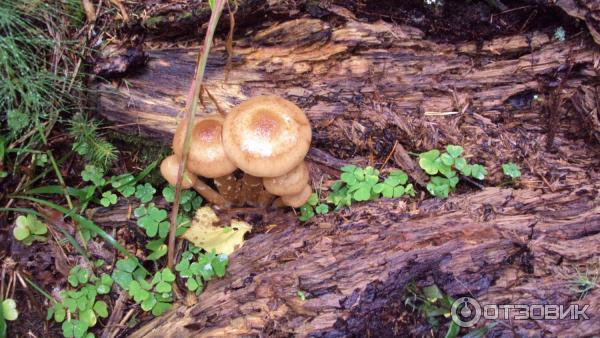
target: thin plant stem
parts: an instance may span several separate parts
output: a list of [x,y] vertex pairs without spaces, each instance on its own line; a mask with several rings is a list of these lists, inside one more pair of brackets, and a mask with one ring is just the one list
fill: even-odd
[[182,160],[179,165],[173,207],[171,212],[170,223],[168,247],[168,256],[167,265],[171,271],[174,267],[174,256],[176,236],[177,221],[177,217],[179,210],[181,190],[181,185],[183,177],[183,173],[189,152],[191,132],[198,108],[198,100],[205,70],[216,27],[224,6],[226,0],[215,0],[204,41],[202,52],[199,56],[194,79],[192,82],[188,95],[185,116],[187,123],[184,141]]

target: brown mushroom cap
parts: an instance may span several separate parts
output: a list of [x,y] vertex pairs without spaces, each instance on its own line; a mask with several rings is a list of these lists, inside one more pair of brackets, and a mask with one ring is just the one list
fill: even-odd
[[[209,178],[221,177],[231,174],[236,168],[232,161],[227,157],[223,148],[222,135],[223,118],[219,116],[210,116],[196,119],[191,133],[190,148],[186,166],[189,171],[194,174]],[[182,156],[183,151],[183,144],[185,132],[185,121],[178,128],[173,140],[173,149],[176,155]]]
[[223,127],[223,146],[227,155],[238,168],[254,176],[263,177],[274,177],[281,176],[289,172],[303,160],[309,149],[312,135],[309,121],[303,111],[293,103],[282,98],[274,96],[259,96],[250,99],[233,108],[226,118]]
[[263,178],[263,183],[266,190],[271,193],[278,196],[289,195],[294,195],[300,193],[306,186],[309,180],[309,172],[306,164],[303,160],[301,163],[289,172],[281,176],[271,178],[267,177]]
[[[160,169],[161,174],[170,185],[175,186],[177,182],[177,178],[180,160],[180,158],[176,155],[170,155],[161,162]],[[188,189],[193,187],[197,180],[195,176],[190,174],[186,169],[184,172],[182,183],[182,189]]]
[[298,208],[305,204],[309,199],[312,193],[311,185],[306,184],[301,191],[301,192],[295,195],[287,195],[281,196],[281,201],[286,205],[294,208]]

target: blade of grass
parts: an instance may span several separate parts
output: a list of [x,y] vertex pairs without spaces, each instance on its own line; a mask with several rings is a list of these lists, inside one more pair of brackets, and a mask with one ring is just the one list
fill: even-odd
[[144,271],[149,274],[148,270],[140,263],[135,256],[130,253],[110,235],[97,225],[85,217],[74,213],[74,209],[70,210],[49,201],[44,200],[28,196],[16,196],[16,198],[28,200],[40,204],[58,211],[64,214],[64,217],[71,217],[76,222],[81,225],[86,229],[98,235],[120,252],[125,256],[134,259],[138,262],[138,266]]
[[182,159],[179,166],[173,206],[170,220],[171,222],[169,231],[168,252],[167,266],[170,270],[174,268],[174,257],[177,222],[177,217],[179,210],[182,178],[189,151],[192,126],[198,109],[198,101],[207,62],[215,31],[226,0],[215,0],[212,7],[212,11],[204,41],[202,53],[199,55],[194,79],[192,83],[188,94],[185,117],[187,125],[185,134]]
[[22,276],[23,279],[34,289],[53,303],[57,303],[56,299],[55,299],[48,293],[42,288],[25,276]]

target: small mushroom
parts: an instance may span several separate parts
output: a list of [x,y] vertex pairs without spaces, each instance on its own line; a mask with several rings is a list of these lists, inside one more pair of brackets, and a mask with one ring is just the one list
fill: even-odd
[[[191,134],[189,154],[186,167],[191,173],[208,178],[214,178],[228,175],[235,171],[236,167],[231,160],[227,157],[223,148],[222,137],[222,128],[224,119],[219,116],[211,116],[196,119]],[[175,154],[181,156],[183,152],[183,147],[186,125],[183,121],[177,129],[173,139],[173,149]]]
[[[182,182],[182,188],[185,189],[193,188],[195,190],[202,196],[212,203],[221,206],[227,206],[230,204],[217,192],[186,170],[184,170]],[[170,155],[163,160],[160,167],[161,174],[170,185],[175,186],[177,182],[177,177],[179,168],[180,158],[176,155]]]
[[226,154],[236,166],[248,174],[259,177],[274,177],[281,176],[289,172],[303,160],[309,149],[312,135],[309,121],[303,111],[293,103],[277,96],[259,96],[250,99],[233,108],[227,116],[223,125],[223,146]]
[[301,163],[289,172],[281,176],[271,178],[267,177],[263,178],[263,183],[266,190],[271,193],[278,196],[289,195],[294,195],[300,193],[308,183],[309,179],[309,172],[306,164],[303,160]]
[[281,202],[285,205],[295,208],[298,208],[305,204],[309,199],[312,193],[312,189],[311,189],[310,185],[306,184],[303,188],[300,193],[293,195],[287,195],[281,196]]

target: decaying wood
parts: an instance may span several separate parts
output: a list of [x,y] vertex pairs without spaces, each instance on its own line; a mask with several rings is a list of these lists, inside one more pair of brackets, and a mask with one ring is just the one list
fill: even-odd
[[[494,328],[494,332],[517,336],[551,335],[580,336],[600,333],[600,322],[596,317],[600,312],[600,291],[596,289],[579,301],[569,281],[576,268],[598,260],[600,256],[600,200],[598,181],[568,193],[556,194],[527,189],[519,190],[491,188],[470,196],[453,198],[444,203],[428,200],[411,212],[401,201],[379,201],[354,207],[351,212],[347,211],[322,218],[306,226],[282,224],[268,233],[255,236],[238,252],[233,255],[225,279],[211,281],[192,309],[180,308],[151,322],[135,333],[134,337],[179,337],[196,336],[225,337],[255,335],[272,336],[306,336],[339,337],[351,334],[358,336],[382,336],[415,334],[413,323],[402,323],[399,318],[387,318],[385,304],[402,304],[403,288],[412,280],[438,284],[444,292],[454,295],[472,295],[485,304],[504,304],[514,302],[533,304],[590,304],[590,321],[508,321]],[[303,301],[296,295],[299,290],[306,292],[307,300]]]
[[[217,45],[206,72],[206,86],[226,110],[251,96],[263,94],[277,94],[296,102],[306,111],[313,126],[313,145],[341,159],[359,156],[380,158],[388,155],[397,139],[407,150],[418,151],[439,147],[449,143],[467,145],[468,156],[477,158],[489,168],[498,168],[508,160],[518,158],[536,165],[542,156],[548,167],[561,172],[550,175],[550,169],[539,170],[534,176],[548,176],[536,182],[587,178],[586,172],[563,165],[564,160],[581,168],[582,162],[596,161],[592,156],[564,156],[568,150],[587,153],[584,140],[571,140],[590,125],[575,125],[569,112],[562,113],[555,142],[560,152],[542,153],[547,130],[540,128],[547,118],[542,112],[543,101],[549,100],[569,59],[573,64],[573,69],[560,94],[570,97],[577,87],[597,80],[599,59],[592,42],[582,37],[563,42],[555,41],[543,33],[504,37],[482,43],[444,44],[423,40],[422,32],[410,27],[393,25],[385,22],[365,23],[347,18],[346,22],[335,27],[325,21],[314,19],[301,19],[283,22],[235,42],[234,62],[228,81],[224,79],[223,64],[226,59],[223,45]],[[146,68],[122,81],[118,86],[101,83],[98,110],[101,115],[128,130],[168,142],[176,125],[176,117],[182,110],[196,59],[197,48],[187,49],[149,50],[150,60]],[[207,113],[216,111],[210,100],[205,100]],[[498,183],[502,176],[498,169],[490,181]]]
[[[580,300],[568,282],[577,267],[580,271],[597,263],[600,256],[600,178],[596,169],[600,164],[599,147],[590,140],[599,133],[597,92],[600,58],[592,38],[584,34],[562,42],[541,31],[484,41],[450,44],[428,41],[419,29],[379,21],[370,23],[359,21],[346,9],[329,5],[337,20],[301,17],[275,23],[234,41],[233,65],[227,80],[223,69],[226,58],[224,45],[217,42],[206,72],[206,86],[225,110],[254,95],[277,94],[292,100],[306,111],[313,126],[314,140],[309,156],[312,179],[334,176],[336,168],[348,163],[379,165],[391,154],[394,161],[385,167],[405,167],[415,181],[424,181],[408,154],[453,143],[463,145],[467,159],[485,164],[490,174],[483,183],[487,187],[506,183],[500,165],[511,160],[520,164],[524,175],[512,189],[489,188],[442,201],[430,199],[413,206],[410,201],[382,200],[356,205],[352,209],[317,217],[306,225],[294,224],[294,218],[263,214],[262,223],[279,225],[266,233],[255,235],[232,258],[225,279],[211,281],[193,308],[180,308],[143,326],[134,337],[190,336],[358,336],[425,335],[427,327],[404,307],[403,288],[413,280],[425,285],[435,283],[448,295],[474,295],[481,303],[589,304],[590,321],[507,321],[493,329],[497,336],[537,336],[600,335],[600,292],[597,288]],[[148,65],[120,82],[100,84],[98,113],[128,130],[169,143],[188,90],[198,48],[148,50]],[[556,5],[587,22],[596,23],[594,2],[559,0]],[[560,96],[552,150],[546,150],[547,118],[542,109],[554,94]],[[114,208],[109,212],[95,212],[94,220],[115,222]],[[560,91],[557,84],[572,64],[572,70]],[[205,100],[207,113],[216,111],[210,100]],[[299,300],[296,291],[305,291],[307,301]]]

